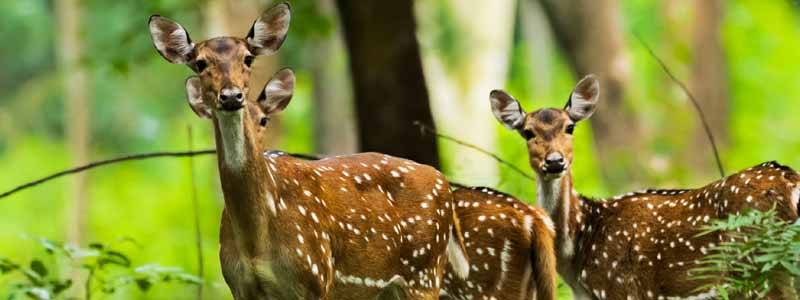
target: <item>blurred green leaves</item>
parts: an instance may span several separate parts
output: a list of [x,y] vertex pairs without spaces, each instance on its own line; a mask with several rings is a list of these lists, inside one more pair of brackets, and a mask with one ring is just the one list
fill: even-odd
[[[26,265],[0,256],[0,275],[11,278],[0,278],[10,281],[7,299],[32,299],[37,300],[76,299],[89,300],[96,297],[96,291],[105,296],[113,293],[132,285],[145,293],[155,285],[170,283],[197,285],[202,284],[202,280],[194,275],[184,273],[180,268],[160,266],[156,264],[150,264],[134,267],[128,255],[117,249],[120,243],[133,242],[129,239],[123,239],[111,244],[93,243],[86,249],[46,239],[41,237],[38,241],[48,257],[34,258]],[[74,285],[69,273],[76,272],[76,268],[85,270],[85,296],[76,298],[65,293]]]

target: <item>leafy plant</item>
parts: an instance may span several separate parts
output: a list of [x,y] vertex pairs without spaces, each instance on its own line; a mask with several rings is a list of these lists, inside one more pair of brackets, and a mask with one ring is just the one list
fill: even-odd
[[[133,286],[142,291],[148,291],[153,285],[161,283],[172,282],[197,285],[202,283],[201,278],[182,272],[181,268],[165,267],[154,264],[150,264],[134,267],[129,257],[112,244],[92,243],[86,249],[41,238],[37,240],[46,253],[52,257],[50,267],[46,264],[44,259],[34,258],[28,263],[16,262],[8,258],[0,257],[0,275],[12,276],[10,290],[7,299],[64,300],[90,300],[98,291],[100,295],[112,294],[124,287]],[[86,274],[83,298],[67,296],[65,292],[74,286],[71,279],[58,273],[70,273],[78,270],[66,270],[69,272],[54,272],[58,266],[65,265],[84,270]],[[130,239],[121,241],[133,242]]]
[[795,293],[791,289],[794,278],[800,276],[798,265],[800,261],[800,220],[793,223],[780,220],[774,209],[769,211],[750,210],[739,216],[732,215],[725,219],[712,221],[699,235],[705,235],[714,233],[723,234],[725,241],[709,249],[710,253],[701,260],[698,268],[693,270],[695,280],[711,280],[713,283],[702,286],[702,290],[715,290],[721,299],[761,299],[771,292],[788,292]]

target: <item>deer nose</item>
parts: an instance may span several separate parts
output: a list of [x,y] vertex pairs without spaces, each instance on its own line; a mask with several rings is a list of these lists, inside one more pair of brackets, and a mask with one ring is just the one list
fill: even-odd
[[557,152],[553,152],[548,155],[545,160],[545,168],[547,172],[558,173],[564,171],[565,167],[565,163],[564,158],[562,154]]
[[223,88],[220,92],[218,96],[223,109],[230,110],[236,110],[242,107],[243,101],[243,94],[241,90],[235,86],[231,88]]

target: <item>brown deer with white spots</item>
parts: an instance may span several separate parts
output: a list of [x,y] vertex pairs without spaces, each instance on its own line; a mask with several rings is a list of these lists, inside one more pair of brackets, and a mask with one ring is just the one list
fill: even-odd
[[464,300],[473,299],[504,300],[520,300],[525,299],[556,300],[556,262],[554,246],[554,224],[542,209],[525,203],[509,195],[487,188],[457,189],[454,193],[457,207],[456,211],[460,221],[467,251],[470,258],[470,272],[468,278],[461,278],[453,274],[450,268],[446,273],[442,290],[442,299]]
[[[764,210],[775,208],[782,219],[797,220],[798,198],[800,194],[800,174],[787,167],[771,162],[752,167],[697,189],[677,190],[646,190],[608,199],[592,200],[580,195],[574,190],[571,169],[573,162],[573,131],[577,122],[589,118],[595,109],[599,93],[599,81],[591,74],[579,82],[571,94],[564,109],[547,108],[526,113],[515,99],[504,91],[497,90],[490,93],[491,105],[495,116],[505,126],[520,133],[527,143],[530,163],[537,174],[537,201],[554,221],[556,230],[555,248],[558,261],[558,272],[571,288],[576,299],[711,299],[717,297],[715,290],[696,291],[705,282],[689,279],[690,271],[698,266],[697,261],[709,252],[709,248],[726,238],[724,234],[697,236],[701,227],[713,219],[725,218],[749,208]],[[780,294],[773,298],[783,298]]]
[[267,122],[271,116],[287,107],[292,96],[295,78],[292,70],[282,69],[267,83],[258,99],[247,100],[250,65],[256,56],[275,53],[284,41],[289,26],[290,10],[288,4],[279,4],[268,10],[257,19],[246,38],[224,37],[214,38],[194,44],[181,24],[159,16],[151,17],[149,25],[154,44],[159,53],[170,62],[186,64],[198,74],[186,80],[188,103],[197,116],[211,119],[214,128],[220,178],[225,204],[220,232],[220,259],[225,280],[237,300],[274,299],[437,299],[445,266],[449,261],[462,276],[468,276],[468,265],[454,212],[455,207],[448,183],[436,169],[410,161],[374,153],[359,154],[314,161],[307,161],[286,157],[264,157],[261,144],[257,140],[260,131],[258,124]]

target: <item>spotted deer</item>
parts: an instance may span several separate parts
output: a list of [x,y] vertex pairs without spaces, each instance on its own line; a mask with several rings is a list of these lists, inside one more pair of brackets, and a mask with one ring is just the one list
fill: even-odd
[[525,203],[509,195],[487,188],[463,188],[455,191],[456,208],[470,261],[470,272],[467,278],[460,278],[449,268],[445,276],[441,299],[463,300],[474,299],[505,300],[538,299],[543,300],[556,300],[556,262],[554,246],[554,224],[542,209]]
[[288,4],[278,4],[265,12],[255,21],[246,38],[220,37],[194,43],[182,25],[161,16],[152,16],[148,22],[155,48],[168,62],[185,64],[198,74],[186,80],[188,104],[199,117],[210,119],[214,129],[220,179],[225,203],[220,230],[220,258],[224,278],[236,299],[437,299],[445,266],[449,262],[460,276],[468,276],[468,263],[454,213],[455,207],[449,184],[436,169],[412,161],[375,153],[358,154],[315,161],[305,161],[288,157],[264,157],[261,145],[255,140],[260,130],[256,127],[287,107],[292,97],[295,77],[291,70],[284,69],[274,75],[257,99],[246,100],[251,64],[256,56],[276,53],[286,36],[291,15]]
[[577,193],[573,187],[571,168],[573,161],[573,131],[577,123],[590,117],[595,109],[599,93],[599,82],[592,74],[580,81],[572,92],[564,109],[545,108],[527,114],[512,96],[501,90],[491,91],[490,98],[492,110],[497,119],[509,129],[515,130],[526,140],[530,164],[537,174],[537,201],[554,221],[556,234],[555,246],[558,263],[558,272],[571,288],[576,299],[711,299],[717,296],[715,290],[697,291],[706,282],[689,279],[690,270],[698,266],[698,260],[709,253],[709,249],[725,238],[724,234],[697,236],[701,227],[713,219],[725,218],[749,208],[768,210],[776,207],[779,217],[795,221],[800,193],[800,173],[771,161],[736,173],[697,189],[673,190],[646,190],[606,199],[592,200]]

